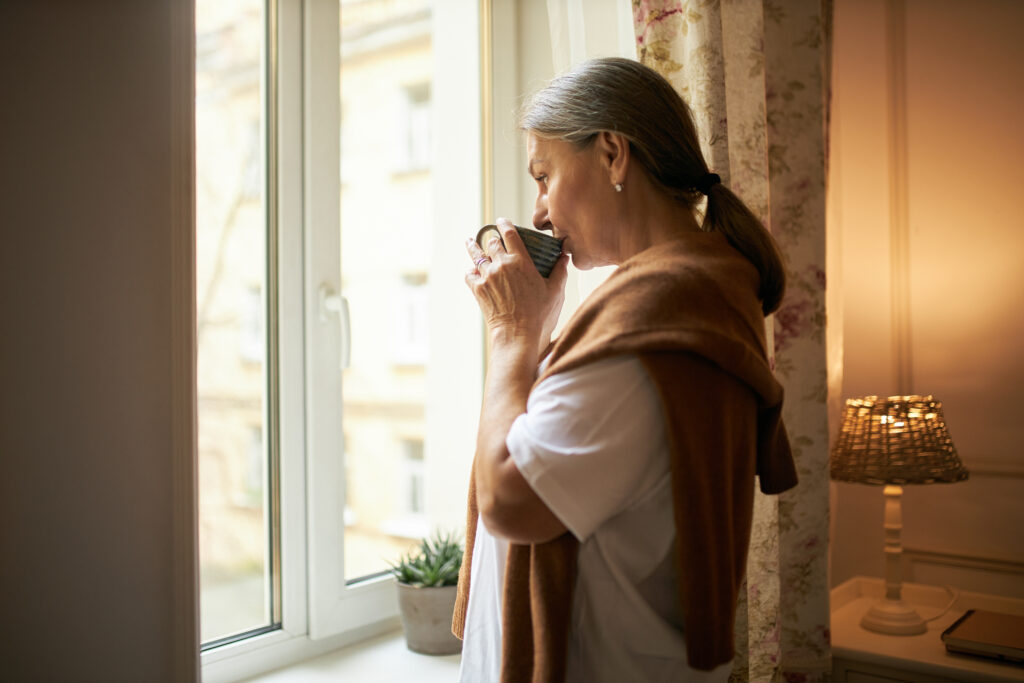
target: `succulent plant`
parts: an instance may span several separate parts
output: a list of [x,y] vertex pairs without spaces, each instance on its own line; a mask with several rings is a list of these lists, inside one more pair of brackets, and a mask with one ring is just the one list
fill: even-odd
[[433,537],[426,538],[421,541],[419,548],[399,558],[398,562],[390,563],[390,571],[400,583],[416,586],[435,587],[456,585],[462,560],[463,550],[462,543],[451,533],[436,532]]

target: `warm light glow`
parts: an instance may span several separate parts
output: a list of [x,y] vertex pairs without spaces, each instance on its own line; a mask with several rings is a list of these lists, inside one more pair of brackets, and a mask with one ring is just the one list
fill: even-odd
[[893,396],[886,399],[870,396],[848,400],[839,435],[831,455],[831,475],[832,479],[878,485],[915,484],[962,481],[968,477],[953,445],[942,416],[941,403],[930,396]]

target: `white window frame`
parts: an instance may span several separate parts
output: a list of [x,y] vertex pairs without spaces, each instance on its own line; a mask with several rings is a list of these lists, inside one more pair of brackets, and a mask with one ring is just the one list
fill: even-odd
[[[272,0],[268,9],[272,36],[267,51],[268,63],[277,65],[264,90],[273,106],[268,127],[270,186],[277,190],[271,202],[277,238],[279,412],[281,628],[202,652],[202,679],[208,683],[234,681],[305,659],[398,627],[396,590],[389,576],[346,585],[344,569],[344,481],[339,364],[346,362],[344,300],[340,298],[339,217],[340,160],[339,7],[338,0]],[[480,62],[465,55],[480,55],[480,11],[490,0],[447,0],[438,4],[433,21],[450,37],[436,51],[434,97],[459,98],[458,117],[444,124],[464,138],[480,140],[482,111],[480,90],[466,85],[480,82]],[[471,197],[454,210],[458,222],[476,224],[482,215],[481,199]],[[464,157],[480,159],[480,146],[469,144],[458,151]],[[434,170],[438,176],[460,179],[458,173],[442,167]],[[453,220],[453,210],[439,208],[445,221]],[[450,36],[465,36],[466,44],[456,45]],[[457,162],[437,153],[442,165]]]

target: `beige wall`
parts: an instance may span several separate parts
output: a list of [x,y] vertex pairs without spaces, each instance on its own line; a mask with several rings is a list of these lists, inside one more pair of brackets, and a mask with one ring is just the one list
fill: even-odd
[[0,678],[7,680],[181,681],[195,679],[198,661],[194,642],[182,641],[182,629],[194,637],[195,603],[189,577],[177,582],[191,555],[176,544],[174,441],[175,403],[173,302],[178,301],[172,269],[176,231],[174,202],[177,165],[191,157],[191,143],[173,147],[189,126],[175,127],[174,113],[192,116],[173,95],[189,92],[190,5],[168,1],[125,2],[4,2],[0,8],[0,192],[0,287],[4,325],[0,334],[0,587]]
[[[902,329],[911,341],[906,371],[912,393],[932,394],[943,401],[950,432],[971,477],[965,484],[906,487],[903,506],[907,580],[1024,597],[1024,422],[1019,415],[1024,408],[1024,236],[1017,204],[1021,191],[1024,136],[1018,124],[1024,104],[1024,45],[1017,34],[1024,23],[1024,4],[1007,0],[965,3],[957,0],[906,0],[905,31],[887,40],[886,26],[898,4],[875,0],[836,0],[835,28],[831,238],[840,240],[842,272],[830,274],[832,284],[841,287],[843,336],[843,397],[897,394],[899,370],[893,348],[894,335]],[[832,580],[835,585],[854,575],[883,575],[882,495],[879,487],[833,484]],[[903,275],[909,279],[907,324],[893,323],[893,282]],[[907,85],[893,96],[888,89],[889,68],[904,49]],[[904,229],[909,239],[908,259],[892,266],[891,237]],[[906,113],[905,144],[892,147],[892,114]],[[906,200],[905,221],[891,210],[902,194]]]

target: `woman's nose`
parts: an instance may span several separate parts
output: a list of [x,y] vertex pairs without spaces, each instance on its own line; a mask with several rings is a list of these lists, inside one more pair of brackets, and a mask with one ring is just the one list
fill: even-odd
[[546,204],[539,196],[536,202],[532,221],[535,228],[542,230],[551,230],[552,226],[548,218],[548,214]]

